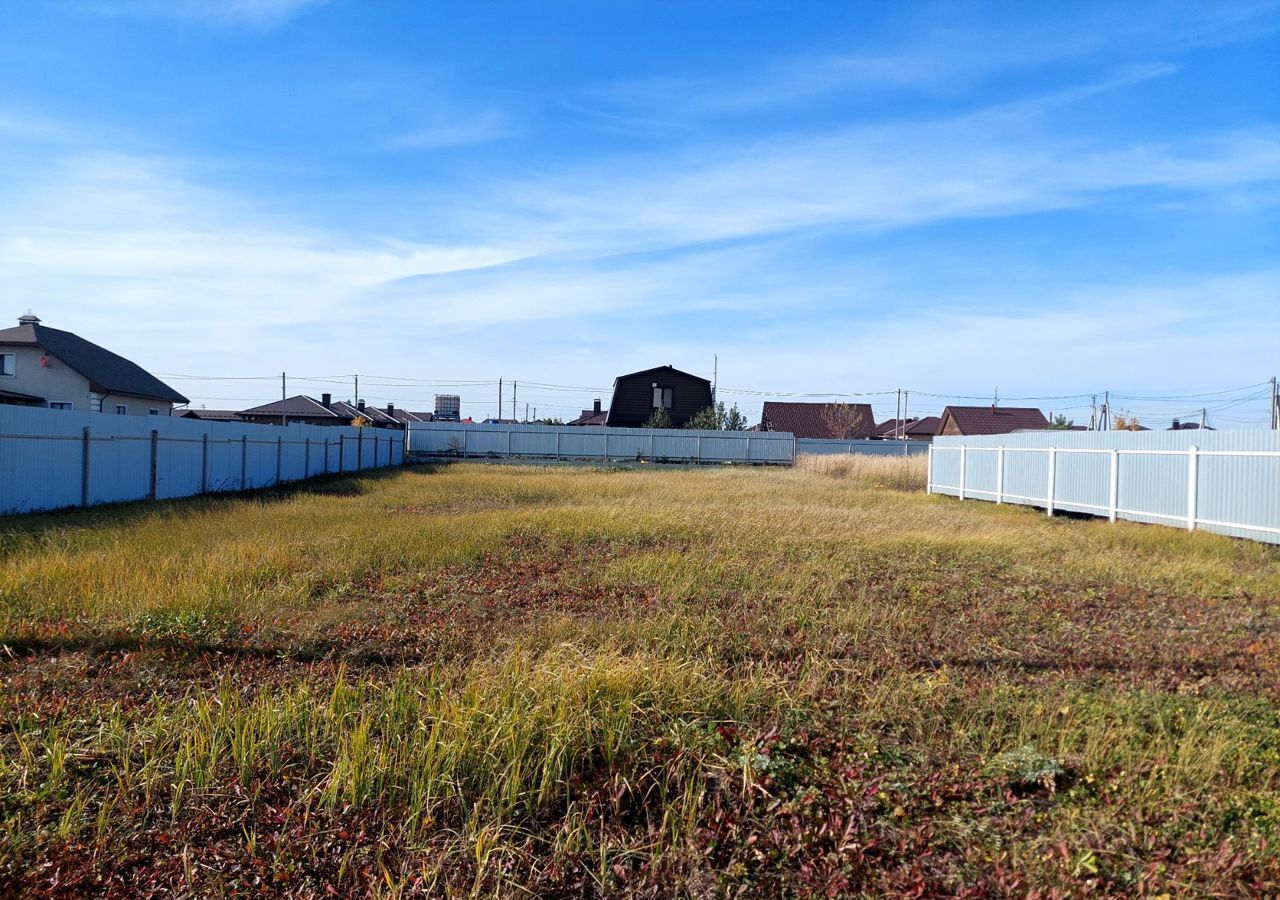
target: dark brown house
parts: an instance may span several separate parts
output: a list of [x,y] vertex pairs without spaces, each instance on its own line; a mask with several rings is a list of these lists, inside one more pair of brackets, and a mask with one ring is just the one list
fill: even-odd
[[604,424],[613,427],[641,427],[661,408],[666,410],[674,427],[683,427],[697,414],[713,405],[711,384],[709,380],[675,369],[670,365],[644,370],[615,378],[612,401]]
[[876,433],[876,424],[871,406],[866,404],[788,402],[768,401],[763,404],[760,431],[789,432],[799,438],[840,439],[849,440],[874,438]]
[[888,420],[878,426],[877,435],[880,439],[903,439],[917,441],[930,442],[937,434],[942,420],[937,416],[920,417]]
[[601,406],[601,399],[594,399],[593,409],[582,411],[579,417],[565,423],[570,426],[602,426],[606,424],[608,414],[608,410],[603,410]]
[[1047,430],[1051,425],[1041,410],[1034,408],[1000,407],[993,404],[986,406],[949,406],[944,409],[938,435],[960,435],[964,436],[1005,434],[1021,430]]

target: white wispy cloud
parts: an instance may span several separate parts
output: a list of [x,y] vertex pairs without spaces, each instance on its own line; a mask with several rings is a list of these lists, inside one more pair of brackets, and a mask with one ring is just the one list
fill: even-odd
[[89,12],[108,15],[165,18],[211,25],[263,27],[277,25],[295,17],[310,9],[323,5],[330,0],[79,0],[75,5]]
[[384,147],[391,150],[428,150],[489,142],[512,136],[517,131],[506,115],[496,110],[487,110],[463,116],[438,116],[409,130],[396,135],[385,142]]

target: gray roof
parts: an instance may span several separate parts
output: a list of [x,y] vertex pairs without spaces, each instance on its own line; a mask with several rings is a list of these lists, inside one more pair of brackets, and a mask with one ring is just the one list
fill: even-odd
[[127,395],[168,401],[174,403],[188,403],[188,399],[134,363],[70,332],[44,326],[34,317],[24,316],[20,325],[0,331],[0,345],[22,345],[39,347],[88,379],[93,389],[106,393]]
[[350,416],[342,414],[324,406],[320,401],[306,395],[299,395],[244,410],[240,413],[245,416],[278,416],[282,415],[294,417],[319,418],[331,417],[337,419],[350,420]]

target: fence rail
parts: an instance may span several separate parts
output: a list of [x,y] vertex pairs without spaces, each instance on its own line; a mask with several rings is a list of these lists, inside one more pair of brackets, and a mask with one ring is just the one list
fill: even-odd
[[17,513],[143,499],[162,499],[266,487],[329,473],[341,473],[401,464],[404,458],[404,435],[401,431],[301,425],[278,426],[212,422],[157,416],[128,416],[0,405],[0,513]]
[[933,493],[1044,508],[1049,516],[1064,511],[1210,531],[1280,544],[1280,431],[1207,432],[1209,431],[1158,433],[1105,432],[1063,434],[1040,432],[980,438],[937,438],[929,454],[928,490]]
[[790,433],[766,432],[733,432],[702,430],[516,425],[489,425],[462,423],[410,423],[407,443],[409,452],[431,456],[607,460],[645,459],[654,461],[723,463],[728,462],[790,465],[794,459],[794,439]]
[[810,454],[814,455],[845,454],[887,456],[910,456],[927,454],[929,446],[928,442],[888,440],[853,440],[796,438],[795,455]]

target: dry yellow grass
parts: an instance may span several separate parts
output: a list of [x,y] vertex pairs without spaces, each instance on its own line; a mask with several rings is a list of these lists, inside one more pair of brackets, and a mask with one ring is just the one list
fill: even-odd
[[[976,885],[993,893],[1250,892],[1280,877],[1273,841],[1260,841],[1280,827],[1280,715],[1277,710],[1280,556],[1273,547],[1129,523],[1051,519],[1034,510],[924,495],[922,458],[806,457],[793,469],[604,469],[462,464],[369,474],[252,497],[197,500],[10,520],[0,537],[0,795],[0,877],[34,895],[80,879],[111,881],[121,893],[237,893],[248,871],[275,892],[495,895],[735,892],[754,895],[948,893]],[[846,826],[867,838],[856,846],[837,839]]]

